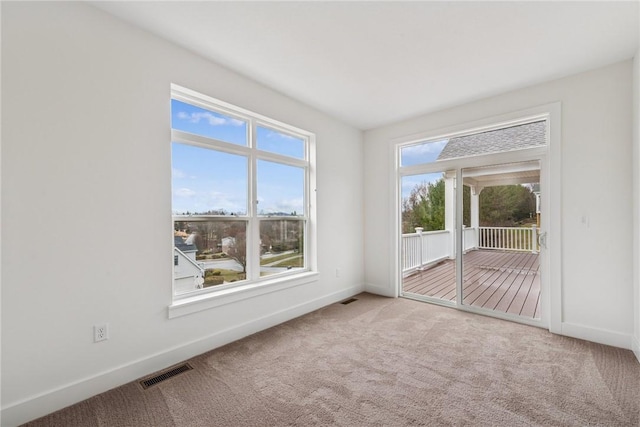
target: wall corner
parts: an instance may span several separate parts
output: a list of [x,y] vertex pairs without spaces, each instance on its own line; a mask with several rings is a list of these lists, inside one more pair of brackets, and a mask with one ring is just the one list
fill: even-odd
[[633,300],[634,304],[633,345],[633,351],[640,362],[640,172],[637,166],[640,162],[640,47],[634,56],[633,67],[632,120],[632,164],[636,166],[632,168],[633,172],[632,179],[633,233]]

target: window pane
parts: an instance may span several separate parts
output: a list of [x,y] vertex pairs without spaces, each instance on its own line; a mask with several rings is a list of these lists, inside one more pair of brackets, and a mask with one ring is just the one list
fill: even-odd
[[247,122],[239,119],[208,110],[172,99],[172,128],[178,130],[227,142],[247,146]]
[[304,220],[288,220],[264,220],[260,222],[260,242],[261,248],[260,255],[260,276],[266,276],[286,272],[291,270],[304,269]]
[[216,220],[202,221],[174,221],[174,289],[176,294],[183,294],[205,288],[245,280],[246,276],[246,222],[242,221]]
[[473,156],[517,150],[546,145],[546,121],[539,121],[504,128],[436,141],[424,142],[400,148],[400,155],[401,166],[408,166],[429,163],[442,160]]
[[257,129],[257,149],[301,159],[305,159],[305,142],[303,139],[294,137],[274,130],[258,126]]
[[445,173],[431,173],[425,174],[403,176],[401,180],[402,192],[402,233],[414,233],[416,227],[421,227],[425,232],[430,231],[445,230]]
[[248,163],[246,157],[174,142],[172,146],[172,211],[174,215],[197,214],[212,214],[225,215],[230,214],[247,215],[247,173]]
[[447,143],[447,139],[444,140],[420,143],[405,147],[402,147],[400,151],[401,162],[401,166],[409,166],[419,164],[431,163],[439,159],[438,157]]
[[465,157],[486,154],[511,151],[538,146],[546,144],[546,121],[540,121],[484,132],[482,132],[460,137],[451,138],[440,154],[438,160]]
[[452,208],[456,198],[455,171],[403,176],[401,181],[402,187],[402,237],[401,242],[402,292],[408,295],[423,296],[448,301],[456,301],[456,263],[454,262],[456,250],[455,241],[455,226],[453,218],[455,212]]
[[304,168],[297,167],[261,160],[257,163],[258,170],[257,175],[258,215],[278,215],[295,216],[304,215],[304,189],[305,177]]

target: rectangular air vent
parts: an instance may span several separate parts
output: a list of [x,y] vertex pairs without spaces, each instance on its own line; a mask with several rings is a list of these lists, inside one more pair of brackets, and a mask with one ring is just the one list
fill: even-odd
[[346,305],[351,303],[358,300],[356,299],[358,298],[351,298],[341,302],[341,304]]
[[187,363],[186,363],[154,376],[145,380],[139,381],[144,390],[148,388],[172,377],[182,373],[194,369]]

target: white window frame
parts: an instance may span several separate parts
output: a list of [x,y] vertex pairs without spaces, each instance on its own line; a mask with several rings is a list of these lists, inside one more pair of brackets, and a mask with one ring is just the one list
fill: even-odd
[[[195,290],[188,293],[176,295],[172,280],[172,294],[173,302],[169,307],[169,317],[174,317],[269,292],[317,280],[316,252],[315,165],[315,134],[177,85],[171,84],[171,98],[185,103],[247,122],[248,131],[246,146],[223,141],[178,130],[171,128],[171,143],[175,142],[215,150],[220,152],[241,155],[248,159],[247,212],[245,216],[223,215],[198,215],[196,219],[209,220],[241,221],[246,223],[247,265],[247,280]],[[259,215],[257,199],[257,166],[258,160],[274,161],[280,164],[302,168],[304,172],[304,215],[290,216],[277,216]],[[265,220],[280,220],[304,220],[304,268],[262,277],[260,277],[260,221]],[[300,159],[257,149],[257,127],[263,127],[301,139],[305,144],[304,158]],[[194,221],[194,217],[189,215],[172,215],[172,224],[176,221]],[[172,235],[171,252],[173,261],[173,233]]]

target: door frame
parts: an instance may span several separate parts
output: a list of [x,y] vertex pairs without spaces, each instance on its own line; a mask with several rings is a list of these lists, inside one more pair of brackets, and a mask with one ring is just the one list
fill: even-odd
[[[462,168],[536,160],[540,161],[540,185],[542,194],[541,209],[545,214],[541,217],[540,232],[547,232],[546,249],[540,251],[541,287],[541,319],[535,320],[460,304],[456,304],[455,308],[462,310],[546,328],[555,333],[560,333],[562,317],[562,290],[561,209],[561,103],[557,102],[469,122],[392,139],[389,144],[392,176],[390,177],[391,187],[391,245],[393,257],[391,272],[395,297],[401,296],[402,291],[401,242],[401,182],[402,176],[450,170],[455,170],[458,184],[462,182]],[[462,136],[499,129],[541,119],[547,120],[547,145],[543,147],[535,147],[509,152],[495,153],[442,161],[400,168],[399,163],[400,147],[413,143]],[[462,242],[462,209],[456,209],[456,247],[460,249]],[[462,191],[456,191],[456,205],[461,206],[462,200]],[[456,270],[461,272],[461,257],[456,256]],[[457,287],[461,287],[461,273],[457,272]]]

